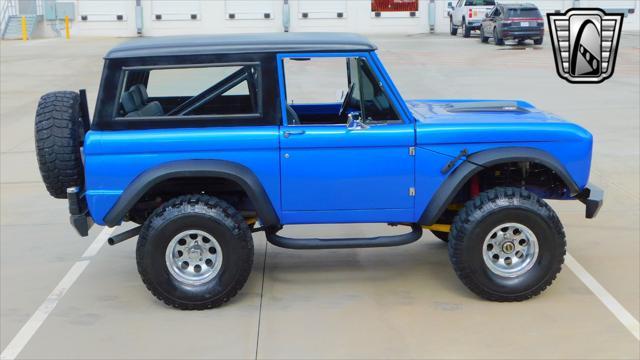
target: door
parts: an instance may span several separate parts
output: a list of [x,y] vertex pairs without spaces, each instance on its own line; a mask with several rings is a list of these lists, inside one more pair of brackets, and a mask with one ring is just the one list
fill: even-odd
[[494,8],[494,9],[490,11],[486,17],[486,19],[482,21],[482,25],[485,36],[489,37],[492,36],[493,26],[495,19],[496,8]]
[[19,15],[36,15],[37,13],[37,4],[36,0],[22,0],[18,1],[18,11]]
[[339,54],[323,54],[316,57],[279,57],[279,68],[283,90],[281,94],[284,123],[280,131],[281,157],[281,188],[283,217],[286,223],[408,221],[413,211],[414,159],[409,150],[414,144],[414,124],[400,117],[396,107],[382,85],[380,79],[366,54],[347,56]]
[[498,21],[501,15],[502,15],[499,7],[496,7],[493,11],[491,15],[490,27],[489,31],[491,32],[487,33],[492,36],[493,36],[494,29],[496,28],[497,24]]
[[452,21],[454,25],[459,26],[461,25],[462,11],[462,7],[464,0],[458,0],[458,1],[455,6],[452,16]]

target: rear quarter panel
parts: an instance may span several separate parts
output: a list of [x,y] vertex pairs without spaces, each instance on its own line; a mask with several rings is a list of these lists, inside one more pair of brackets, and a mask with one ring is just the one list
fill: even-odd
[[245,166],[252,170],[261,182],[271,201],[276,212],[280,213],[279,201],[280,195],[278,141],[278,126],[258,126],[254,127],[227,127],[180,129],[129,130],[119,131],[91,131],[87,133],[84,149],[86,184],[86,195],[90,212],[95,222],[103,226],[105,216],[129,184],[144,171],[170,161],[197,159],[218,159],[236,162]]

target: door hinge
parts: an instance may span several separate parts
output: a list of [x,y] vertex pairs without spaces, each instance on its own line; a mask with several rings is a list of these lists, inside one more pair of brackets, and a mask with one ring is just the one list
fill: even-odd
[[416,192],[414,187],[410,187],[409,190],[409,196],[413,196],[411,197],[415,196]]
[[415,156],[415,147],[409,147],[409,155],[411,156]]

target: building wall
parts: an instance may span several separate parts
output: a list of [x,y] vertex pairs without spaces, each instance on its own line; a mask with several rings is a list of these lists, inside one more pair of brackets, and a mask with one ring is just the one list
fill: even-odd
[[[285,0],[140,0],[142,12],[142,34],[148,36],[251,32],[284,32],[286,11]],[[413,15],[409,12],[383,13],[378,18],[371,11],[371,3],[367,0],[289,0],[289,31],[345,31],[365,33],[397,33],[408,34],[429,32],[429,0],[419,0],[418,9]],[[137,36],[136,0],[58,0],[58,2],[71,2],[75,4],[76,17],[71,24],[71,36]],[[563,11],[577,4],[582,7],[600,7],[606,9],[620,8],[635,9],[635,13],[624,19],[623,31],[639,31],[640,0],[528,0],[534,3],[544,12]],[[433,6],[435,13],[435,32],[443,33],[448,31],[447,0],[434,0]],[[522,0],[508,0],[508,2],[526,2]]]

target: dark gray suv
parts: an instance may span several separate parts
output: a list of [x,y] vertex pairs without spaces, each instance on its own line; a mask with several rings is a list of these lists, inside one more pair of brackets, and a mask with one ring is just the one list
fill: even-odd
[[492,37],[497,45],[504,45],[505,40],[517,40],[519,43],[529,39],[533,40],[535,45],[541,45],[544,37],[544,21],[542,15],[536,6],[530,3],[524,3],[522,4],[497,4],[491,11],[487,13],[481,24],[480,31],[481,41],[486,43]]

